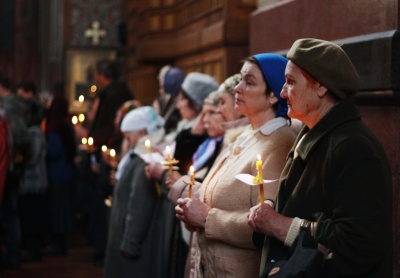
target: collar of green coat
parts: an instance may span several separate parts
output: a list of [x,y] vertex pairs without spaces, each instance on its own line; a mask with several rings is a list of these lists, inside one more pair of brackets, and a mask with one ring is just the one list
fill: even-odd
[[335,128],[348,122],[356,120],[360,120],[360,115],[358,110],[352,98],[350,98],[342,101],[337,104],[314,126],[311,130],[306,126],[301,130],[288,156],[293,156],[295,148],[301,138],[306,134],[305,138],[297,148],[298,155],[305,161],[307,161],[315,148],[317,147],[319,142],[320,142],[332,132]]

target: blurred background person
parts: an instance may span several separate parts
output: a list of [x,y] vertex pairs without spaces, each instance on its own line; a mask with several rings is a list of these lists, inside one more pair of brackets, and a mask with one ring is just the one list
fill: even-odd
[[46,129],[45,131],[47,143],[47,156],[48,190],[47,198],[48,206],[50,230],[51,236],[50,243],[45,249],[43,254],[49,256],[64,255],[67,253],[66,238],[67,233],[73,232],[76,227],[74,200],[75,188],[77,180],[77,169],[74,161],[77,153],[77,148],[74,130],[68,111],[68,101],[62,96],[54,96],[49,99],[47,104],[48,109],[46,115]]
[[[178,172],[182,175],[187,174],[192,163],[192,157],[198,147],[207,137],[206,131],[200,119],[200,116],[204,99],[212,92],[218,89],[218,84],[212,76],[197,72],[193,72],[186,75],[181,87],[178,97],[177,108],[181,115],[182,119],[177,126],[176,135],[173,142],[169,145],[171,149],[171,156],[180,162],[177,165],[179,168]],[[183,277],[187,254],[188,245],[184,240],[182,236],[180,222],[175,218],[173,204],[169,201],[167,197],[169,189],[165,181],[170,172],[164,169],[161,165],[153,163],[146,167],[147,177],[160,181],[161,191],[161,196],[159,202],[159,207],[158,214],[160,228],[164,242],[160,246],[164,260],[159,268],[161,272],[170,277]]]
[[[109,147],[105,152],[101,151],[101,158],[96,163],[92,164],[92,170],[97,173],[97,177],[94,186],[90,188],[92,190],[89,196],[89,201],[90,205],[89,210],[89,217],[86,236],[88,244],[95,248],[96,252],[93,263],[97,266],[103,266],[107,242],[110,207],[106,205],[105,199],[112,200],[113,187],[115,184],[115,168],[119,159],[123,157],[125,153],[129,151],[129,143],[125,138],[121,141],[120,146],[115,145],[116,157],[112,158],[109,156],[110,151]],[[117,111],[114,121],[115,131],[119,136],[124,137],[120,127],[123,117],[130,111],[142,105],[136,100],[130,100],[125,102]]]
[[[201,183],[206,176],[220,152],[222,148],[225,129],[223,127],[224,120],[220,112],[218,114],[218,105],[220,97],[220,91],[218,90],[211,93],[205,98],[201,116],[201,120],[206,130],[209,137],[198,147],[192,158],[192,164],[195,175],[195,181]],[[190,180],[190,174],[182,176],[176,170],[171,174],[167,176],[166,183],[170,190],[168,196],[169,200],[174,204],[176,204],[178,198],[188,196],[188,186],[186,182]],[[186,229],[182,224],[182,236],[189,245],[189,250],[187,256],[185,271],[185,277],[194,277],[194,254],[196,249],[197,239],[197,235],[195,231],[192,233]],[[197,194],[199,187],[197,183],[196,185],[192,185],[192,192],[193,196],[198,196]]]
[[8,119],[10,124],[13,143],[11,153],[10,167],[6,177],[3,201],[0,211],[0,218],[3,230],[4,244],[5,248],[0,261],[0,267],[7,268],[20,268],[20,243],[21,239],[20,228],[20,223],[18,215],[18,189],[24,166],[24,161],[29,158],[31,150],[31,143],[28,131],[27,122],[27,108],[22,98],[12,92],[11,87],[11,80],[0,71],[0,104],[4,110],[5,115]]
[[[151,232],[152,223],[156,209],[156,203],[159,196],[152,181],[148,180],[144,172],[145,162],[139,155],[130,151],[125,154],[125,157],[121,159],[120,164],[125,163],[120,178],[114,188],[107,245],[104,274],[106,278],[122,277],[155,277],[152,273],[158,270],[154,266],[156,261],[157,254],[154,247],[157,243],[159,239],[156,234]],[[151,106],[145,106],[131,110],[123,119],[121,125],[121,130],[128,141],[130,149],[133,150],[139,139],[145,135],[153,133],[164,125],[164,121]]]
[[22,262],[35,262],[41,260],[41,250],[46,223],[44,215],[46,214],[45,199],[45,195],[47,188],[46,141],[44,133],[41,129],[41,124],[44,117],[44,108],[38,99],[36,93],[36,87],[34,83],[28,81],[21,84],[17,87],[17,94],[23,98],[28,108],[28,130],[32,148],[29,158],[25,160],[23,173],[19,189],[19,198],[18,202],[21,227],[22,243],[22,249],[26,251],[22,257]]

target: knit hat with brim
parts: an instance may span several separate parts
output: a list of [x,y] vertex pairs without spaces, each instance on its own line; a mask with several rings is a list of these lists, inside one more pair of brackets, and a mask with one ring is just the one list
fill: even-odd
[[194,103],[200,107],[202,107],[204,99],[208,96],[208,94],[218,89],[218,84],[214,78],[209,75],[197,72],[193,72],[188,74],[185,78],[181,87],[186,94]]
[[331,42],[312,38],[304,38],[295,41],[287,54],[287,58],[306,71],[334,94],[341,99],[345,99],[350,96],[356,94],[360,85],[358,74],[354,66],[347,55],[341,47]]

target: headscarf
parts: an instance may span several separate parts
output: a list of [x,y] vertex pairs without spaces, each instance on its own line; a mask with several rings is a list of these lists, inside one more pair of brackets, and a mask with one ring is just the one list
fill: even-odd
[[154,109],[150,106],[145,106],[136,108],[127,113],[123,119],[121,125],[121,132],[136,132],[145,129],[148,134],[152,134],[164,125],[164,119],[158,115]]
[[285,73],[286,65],[288,60],[282,56],[277,54],[269,53],[261,53],[253,56],[257,61],[261,69],[264,78],[268,84],[271,88],[275,96],[278,100],[277,110],[276,117],[283,117],[287,118],[287,111],[288,111],[286,99],[280,98],[280,93],[285,82]]

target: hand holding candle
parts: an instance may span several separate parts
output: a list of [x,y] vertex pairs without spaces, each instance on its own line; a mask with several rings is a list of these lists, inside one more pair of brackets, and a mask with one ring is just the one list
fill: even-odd
[[264,192],[263,185],[264,183],[262,169],[262,163],[263,163],[260,155],[258,153],[257,157],[256,166],[257,172],[257,176],[253,178],[253,183],[255,184],[259,184],[260,194],[260,203],[263,203],[264,201]]

